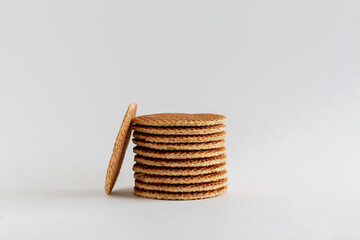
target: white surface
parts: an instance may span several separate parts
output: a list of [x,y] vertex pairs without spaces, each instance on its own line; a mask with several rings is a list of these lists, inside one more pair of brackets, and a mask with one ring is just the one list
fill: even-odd
[[[0,239],[280,239],[360,239],[359,151],[360,134],[360,21],[358,1],[264,1],[43,1],[0,1]],[[103,190],[105,175],[115,138],[127,106],[130,101],[138,102],[138,114],[162,112],[213,112],[228,115],[228,132],[227,141],[230,188],[227,195],[202,201],[173,202],[143,199],[133,196],[132,161],[131,143],[113,196],[106,196]]]

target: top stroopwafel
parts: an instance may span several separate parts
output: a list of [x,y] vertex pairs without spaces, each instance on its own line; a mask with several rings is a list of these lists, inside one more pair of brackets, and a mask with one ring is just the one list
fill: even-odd
[[161,113],[155,114],[145,115],[139,116],[134,119],[134,123],[141,125],[150,126],[205,126],[222,124],[226,121],[226,117],[222,115],[206,113],[202,114],[198,114],[176,113]]

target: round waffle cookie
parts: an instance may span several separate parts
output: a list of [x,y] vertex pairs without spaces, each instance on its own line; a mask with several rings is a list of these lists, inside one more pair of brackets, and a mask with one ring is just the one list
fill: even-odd
[[221,140],[209,142],[201,143],[157,143],[149,142],[147,141],[134,138],[133,143],[141,147],[143,147],[160,150],[165,150],[169,151],[176,150],[198,150],[211,149],[223,147],[225,146],[225,140]]
[[133,170],[138,173],[142,173],[146,174],[155,175],[177,176],[185,176],[198,175],[207,174],[220,171],[225,170],[226,164],[227,163],[223,163],[216,165],[204,167],[186,168],[170,168],[160,167],[148,166],[137,163],[133,165]]
[[189,127],[156,127],[152,126],[134,125],[134,130],[140,132],[149,134],[168,135],[200,135],[218,133],[223,131],[226,129],[226,125],[222,124],[218,124],[218,125],[205,126]]
[[142,197],[151,198],[151,199],[170,200],[193,200],[209,198],[217,196],[223,194],[227,191],[227,186],[220,188],[214,190],[197,192],[178,192],[176,193],[172,192],[156,191],[146,190],[135,187],[134,190],[135,195]]
[[156,191],[177,192],[190,192],[209,191],[213,190],[227,186],[227,178],[224,179],[212,182],[201,183],[193,184],[162,184],[146,183],[139,180],[135,180],[135,187],[142,189]]
[[217,133],[202,135],[160,135],[148,134],[134,131],[133,136],[135,138],[148,141],[148,142],[165,143],[190,143],[209,142],[213,141],[224,140],[226,135],[226,132],[224,131]]
[[136,116],[137,104],[132,102],[128,107],[127,111],[124,118],[116,139],[114,146],[112,155],[109,164],[106,177],[105,184],[105,193],[110,194],[113,188],[119,174],[120,170],[125,154],[131,135],[131,127],[133,118]]
[[204,158],[218,156],[224,154],[226,151],[225,147],[218,148],[214,149],[206,150],[183,151],[168,151],[154,150],[147,148],[136,146],[133,150],[136,154],[147,157],[155,158],[168,159],[187,159]]
[[223,154],[218,156],[206,158],[192,159],[181,159],[177,160],[167,159],[160,159],[145,157],[138,155],[136,155],[134,159],[135,161],[136,162],[144,165],[160,167],[202,167],[215,165],[223,163],[225,163],[227,158],[226,154]]
[[141,125],[152,126],[205,126],[221,124],[226,121],[226,117],[222,115],[216,114],[204,113],[206,114],[198,114],[176,113],[160,113],[158,114],[154,114],[139,116],[134,119],[134,123]]
[[195,176],[169,176],[151,175],[135,172],[134,174],[134,178],[143,182],[150,183],[154,183],[175,184],[182,184],[201,183],[215,181],[216,181],[227,178],[227,173],[226,169],[221,171],[207,174]]

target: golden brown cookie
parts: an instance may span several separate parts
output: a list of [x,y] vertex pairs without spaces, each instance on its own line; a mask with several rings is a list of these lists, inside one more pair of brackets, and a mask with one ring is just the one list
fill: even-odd
[[110,194],[113,188],[119,174],[120,170],[125,154],[131,135],[131,128],[133,119],[136,115],[137,105],[136,103],[131,103],[128,107],[127,111],[124,118],[116,139],[114,146],[112,155],[109,164],[106,177],[105,184],[105,193]]
[[215,181],[227,178],[227,172],[228,171],[224,170],[223,171],[207,174],[195,176],[169,176],[151,175],[140,173],[134,173],[134,178],[143,182],[152,183],[176,184],[182,184],[201,183]]
[[220,171],[225,170],[226,164],[227,163],[223,163],[211,166],[204,167],[186,168],[170,168],[160,167],[148,166],[137,163],[133,165],[133,170],[138,173],[142,173],[151,175],[155,175],[176,176],[185,176],[198,175],[207,174]]
[[160,159],[145,157],[138,155],[137,154],[134,158],[135,162],[145,165],[151,166],[164,167],[200,167],[216,165],[218,164],[225,163],[227,158],[226,154],[223,154],[218,156],[206,158],[190,159],[180,159],[176,160],[172,159]]
[[227,178],[221,180],[210,182],[191,184],[169,184],[149,183],[143,182],[139,180],[135,180],[135,187],[142,189],[154,191],[178,192],[190,192],[209,191],[213,190],[227,186]]
[[218,124],[218,125],[205,126],[189,127],[156,127],[152,126],[134,125],[134,130],[139,132],[151,134],[166,135],[198,135],[211,134],[221,132],[225,130],[226,129],[226,125],[222,124]]
[[145,140],[150,142],[165,143],[191,143],[208,142],[221,140],[225,140],[226,132],[224,131],[217,133],[201,135],[162,135],[148,134],[134,131],[133,133],[133,137],[139,139]]
[[199,114],[177,113],[161,113],[157,114],[144,115],[139,116],[134,119],[134,123],[141,125],[150,126],[205,126],[221,124],[226,121],[226,117],[222,115],[217,114],[203,113]]
[[225,153],[226,151],[225,147],[218,148],[214,149],[205,150],[183,151],[167,151],[155,150],[147,148],[136,146],[133,150],[136,154],[147,157],[155,158],[168,159],[186,159],[205,158],[212,157],[221,155]]
[[171,192],[155,191],[140,189],[136,187],[135,186],[134,191],[135,195],[142,197],[151,198],[151,199],[170,200],[192,200],[209,198],[217,196],[223,194],[227,191],[227,187],[225,187],[209,191],[193,192],[185,192],[177,193]]
[[184,151],[191,150],[201,150],[218,148],[226,146],[225,145],[225,140],[221,140],[209,142],[201,143],[159,143],[149,142],[147,141],[134,138],[132,142],[138,146],[159,150],[173,151],[174,150],[186,150]]

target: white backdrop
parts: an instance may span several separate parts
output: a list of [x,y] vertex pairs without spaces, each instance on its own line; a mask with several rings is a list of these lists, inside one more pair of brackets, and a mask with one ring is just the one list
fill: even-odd
[[[3,1],[0,7],[0,239],[205,239],[342,239],[360,239],[359,151],[360,135],[360,3],[354,0],[342,1],[309,0],[301,1],[276,0],[214,1],[101,1],[89,0],[47,1]],[[228,153],[229,191],[226,195],[208,200],[177,202],[144,199],[133,196],[133,155],[130,144],[113,196],[106,196],[103,190],[106,170],[116,136],[127,106],[132,101],[138,102],[138,115],[162,112],[213,112],[228,116],[227,145]]]

